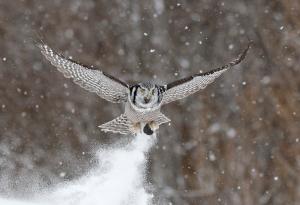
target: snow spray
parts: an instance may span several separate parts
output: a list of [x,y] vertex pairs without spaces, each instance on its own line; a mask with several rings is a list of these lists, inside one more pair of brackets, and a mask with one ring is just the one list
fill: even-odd
[[151,136],[144,134],[138,134],[130,143],[124,146],[120,146],[113,148],[100,149],[97,156],[99,164],[87,175],[74,182],[66,184],[60,185],[52,191],[40,193],[35,198],[30,201],[8,199],[0,198],[0,205],[150,205],[153,197],[153,194],[147,192],[145,188],[146,181],[145,178],[145,174],[147,159],[147,154],[150,149],[156,142],[156,136]]

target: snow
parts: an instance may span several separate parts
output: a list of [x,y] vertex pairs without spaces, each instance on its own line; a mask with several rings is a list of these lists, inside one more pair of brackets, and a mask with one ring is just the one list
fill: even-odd
[[[49,205],[53,204],[60,205],[94,205],[98,204],[121,205],[147,205],[151,204],[153,195],[146,190],[145,170],[147,161],[147,154],[150,149],[156,142],[156,136],[149,136],[140,134],[133,139],[128,145],[121,145],[114,148],[108,148],[100,149],[97,157],[99,161],[99,165],[86,176],[73,183],[63,184],[57,187],[53,190],[44,191],[41,193],[37,193],[36,197],[30,201],[0,198],[0,204],[11,205]],[[60,176],[64,175],[67,173],[61,172]]]
[[163,13],[164,9],[164,1],[160,0],[155,0],[154,3],[155,9],[156,11],[159,15]]
[[14,200],[4,199],[0,199],[0,204],[3,205],[1,204],[6,205],[37,205],[39,204],[31,202],[23,201]]
[[[100,155],[106,153],[113,159],[112,152],[99,152],[99,158],[95,157],[95,147],[117,141],[119,136],[102,133],[96,126],[117,117],[124,111],[121,104],[112,104],[80,88],[69,79],[65,79],[41,54],[35,43],[41,39],[59,53],[97,70],[101,70],[131,85],[138,82],[151,80],[163,84],[198,73],[204,73],[234,60],[247,45],[249,40],[253,42],[248,54],[239,66],[226,72],[203,90],[186,98],[162,107],[162,111],[172,120],[172,126],[160,126],[157,148],[152,151],[147,175],[151,180],[155,198],[164,204],[195,204],[198,200],[203,204],[228,204],[232,205],[249,204],[294,204],[300,201],[299,169],[300,165],[300,126],[299,63],[300,47],[299,0],[283,1],[259,1],[252,3],[237,0],[223,1],[210,0],[190,1],[130,1],[126,0],[110,1],[77,0],[71,1],[50,1],[1,1],[0,24],[1,41],[0,74],[0,196],[9,196],[14,199],[2,199],[0,205],[12,203],[35,203],[42,204],[55,199],[58,204],[64,200],[55,195],[64,190],[72,196],[71,188],[79,185],[79,195],[84,194],[83,189],[101,190],[95,185],[87,183],[94,178],[111,182],[104,170],[111,174],[113,163],[105,162]],[[119,200],[121,196],[117,193],[124,182],[120,181],[119,185],[110,195],[104,193],[82,195],[79,200],[96,199],[100,203],[114,193]],[[27,196],[33,193],[38,193],[30,202],[12,197]],[[142,185],[137,190],[144,190],[145,196],[152,197],[143,186],[143,179],[134,178]],[[49,186],[54,188],[43,193],[35,191]],[[96,166],[98,160],[100,165],[86,176],[87,171]],[[78,181],[66,184],[66,180],[77,180],[81,176],[85,176]],[[125,144],[122,149],[112,149],[115,154],[125,148]],[[265,197],[265,189],[271,189]]]

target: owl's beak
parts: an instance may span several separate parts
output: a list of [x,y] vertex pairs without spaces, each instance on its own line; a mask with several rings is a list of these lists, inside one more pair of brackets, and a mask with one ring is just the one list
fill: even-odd
[[150,99],[149,97],[144,97],[144,101],[145,103],[149,103]]

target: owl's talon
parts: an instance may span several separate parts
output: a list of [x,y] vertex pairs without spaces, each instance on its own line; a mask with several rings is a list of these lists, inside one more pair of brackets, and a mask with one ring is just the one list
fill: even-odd
[[159,125],[154,121],[151,122],[146,124],[143,129],[143,132],[148,135],[152,135],[159,127]]
[[149,125],[149,123],[145,125],[143,129],[143,132],[148,135],[152,135],[154,132]]

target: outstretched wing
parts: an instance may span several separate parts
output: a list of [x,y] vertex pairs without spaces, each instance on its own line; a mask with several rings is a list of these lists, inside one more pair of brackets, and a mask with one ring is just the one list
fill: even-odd
[[163,96],[162,104],[166,104],[176,100],[184,98],[200,90],[200,89],[204,89],[207,85],[211,83],[218,77],[223,73],[232,67],[240,63],[245,57],[250,47],[250,42],[247,47],[236,59],[225,65],[205,73],[201,73],[175,81],[166,85],[166,90]]
[[79,64],[71,60],[67,59],[60,55],[54,52],[49,46],[41,44],[37,46],[41,49],[41,52],[51,63],[53,65],[67,78],[72,78],[75,83],[79,85],[83,88],[91,92],[95,93],[99,96],[111,102],[115,103],[126,102],[127,98],[129,86],[125,83],[101,71],[89,69],[85,66]]

